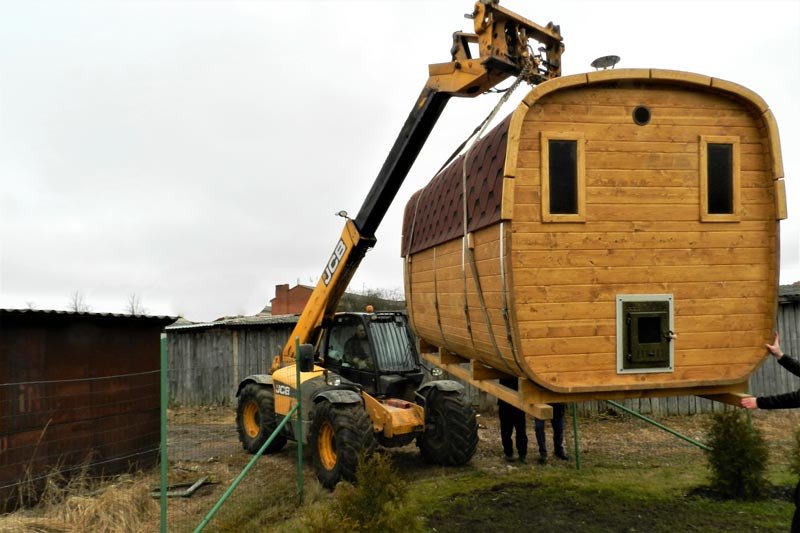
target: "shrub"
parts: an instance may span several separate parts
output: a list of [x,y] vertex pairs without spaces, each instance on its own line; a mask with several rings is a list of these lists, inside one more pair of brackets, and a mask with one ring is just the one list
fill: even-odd
[[760,498],[764,495],[767,483],[764,477],[768,458],[767,444],[761,433],[753,426],[740,409],[732,409],[712,415],[708,428],[709,446],[713,449],[707,453],[711,475],[711,487],[721,496],[727,498],[751,500]]
[[401,533],[420,531],[420,522],[406,502],[408,487],[391,464],[391,459],[383,454],[374,454],[368,459],[361,457],[356,475],[356,486],[341,481],[336,487],[332,503],[323,509],[317,509],[306,517],[305,522],[310,531],[321,532],[337,531]]

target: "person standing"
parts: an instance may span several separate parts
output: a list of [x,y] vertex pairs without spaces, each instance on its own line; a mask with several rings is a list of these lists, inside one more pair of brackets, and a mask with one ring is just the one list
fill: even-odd
[[[564,447],[564,432],[565,404],[561,403],[554,403],[550,404],[553,409],[553,417],[551,422],[553,433],[554,455],[561,460],[568,460],[569,458]],[[546,441],[545,424],[544,420],[535,419],[535,434],[539,451],[539,464],[546,464],[548,456]]]
[[[792,392],[777,395],[756,397],[752,396],[745,397],[741,401],[741,406],[750,409],[783,409],[796,408],[800,407],[800,389]],[[784,353],[780,346],[780,340],[777,331],[774,336],[772,344],[765,344],[765,346],[781,366],[796,376],[800,376],[800,362],[796,359]],[[796,486],[794,495],[795,501],[795,509],[792,521],[791,532],[800,532],[800,480]]]
[[[515,439],[518,456],[521,463],[526,463],[528,439],[526,432],[526,417],[524,412],[516,407],[503,401],[498,398],[498,413],[500,421],[500,427],[501,439],[506,461],[510,462],[514,462],[514,450],[512,442],[512,435],[515,431]],[[514,378],[501,378],[498,383],[514,390],[518,390],[518,380],[515,376]]]

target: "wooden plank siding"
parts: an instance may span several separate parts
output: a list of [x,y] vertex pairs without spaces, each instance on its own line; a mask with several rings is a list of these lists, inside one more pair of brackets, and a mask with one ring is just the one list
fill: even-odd
[[240,381],[249,375],[267,373],[271,365],[272,357],[280,353],[292,330],[293,325],[284,323],[266,326],[190,328],[167,330],[169,404],[183,406],[224,405],[235,405],[237,387]]
[[[718,412],[727,406],[696,396],[680,396],[678,397],[644,398],[631,398],[617,401],[627,407],[645,414],[659,416],[670,416],[689,415]],[[758,396],[780,394],[800,389],[800,379],[785,370],[770,356],[765,355],[762,364],[751,376],[749,382],[749,393]],[[800,357],[800,302],[792,301],[784,301],[779,304],[777,323],[783,349],[788,354]],[[495,407],[496,401],[494,397],[471,385],[467,385],[468,395],[472,402],[483,411],[492,411]],[[606,412],[610,409],[607,403],[601,400],[577,402],[578,413],[584,417]],[[551,333],[558,333],[558,326],[551,326]],[[592,327],[591,323],[583,327]]]

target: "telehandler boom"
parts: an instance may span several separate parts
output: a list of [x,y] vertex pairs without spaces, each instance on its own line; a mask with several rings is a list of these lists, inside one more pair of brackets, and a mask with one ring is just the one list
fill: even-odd
[[[559,27],[549,23],[545,28],[499,6],[497,0],[479,0],[467,18],[474,19],[474,33],[454,32],[450,62],[429,65],[429,77],[354,220],[349,218],[316,286],[281,354],[274,358],[270,374],[249,376],[238,385],[237,425],[241,442],[247,451],[256,452],[292,406],[298,386],[302,397],[303,437],[308,436],[318,477],[325,486],[331,487],[342,478],[353,480],[359,451],[370,451],[377,442],[385,446],[405,445],[416,437],[424,458],[439,464],[462,464],[471,458],[477,444],[477,422],[459,383],[446,380],[433,381],[421,386],[422,374],[414,342],[403,315],[379,313],[335,313],[335,309],[367,250],[376,245],[375,233],[426,140],[451,97],[473,97],[484,93],[509,77],[521,77],[533,84],[560,76],[563,45]],[[348,345],[343,338],[363,327],[363,340],[368,364],[360,368],[348,360]],[[282,437],[274,440],[267,452],[276,452],[296,434],[292,423],[288,423]],[[295,380],[296,338],[307,354],[301,358],[301,384]],[[535,51],[528,41],[537,40],[542,46]],[[312,357],[315,351],[321,366],[314,365]]]
[[[294,357],[295,338],[299,338],[301,344],[311,341],[313,331],[321,326],[323,319],[332,317],[344,292],[367,250],[376,244],[375,233],[416,158],[451,97],[473,97],[485,93],[510,76],[519,76],[527,66],[531,82],[538,83],[561,75],[561,55],[564,48],[559,28],[551,23],[543,27],[499,6],[497,1],[481,0],[476,3],[473,12],[466,16],[474,20],[474,34],[454,32],[450,62],[429,65],[429,77],[354,220],[348,220],[315,288],[289,340],[284,347],[278,368]],[[529,39],[535,39],[544,45],[537,55],[529,46]],[[469,43],[477,43],[480,56],[473,58]]]

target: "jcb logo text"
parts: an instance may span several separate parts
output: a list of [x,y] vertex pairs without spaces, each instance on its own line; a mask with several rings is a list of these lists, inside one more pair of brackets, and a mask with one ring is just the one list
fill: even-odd
[[334,274],[339,266],[345,251],[346,251],[346,246],[341,238],[336,246],[332,255],[329,260],[323,273],[323,281],[326,286],[329,284]]

